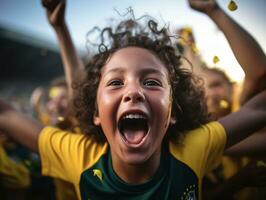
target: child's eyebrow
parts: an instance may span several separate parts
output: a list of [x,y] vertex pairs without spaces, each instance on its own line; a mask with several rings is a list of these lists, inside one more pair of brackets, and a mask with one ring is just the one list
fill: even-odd
[[152,68],[149,68],[141,70],[141,73],[144,75],[151,74],[155,74],[161,76],[165,76],[166,74],[161,71],[157,69]]
[[110,74],[117,74],[115,73],[120,74],[122,74],[126,71],[124,69],[120,67],[118,67],[114,68],[105,70],[102,70],[102,77],[104,77]]
[[[143,68],[145,69],[141,69],[140,72],[140,73],[144,75],[151,74],[156,74],[160,76],[165,76],[166,74],[157,69],[153,68]],[[120,67],[118,67],[108,70],[106,70],[104,74],[116,73],[120,73],[122,74],[126,72],[126,70]]]

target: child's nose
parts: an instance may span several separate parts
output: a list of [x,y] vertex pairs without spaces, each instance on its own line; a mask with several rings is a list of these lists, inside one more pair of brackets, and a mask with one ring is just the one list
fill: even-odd
[[139,102],[143,102],[145,99],[145,97],[141,89],[140,89],[136,87],[132,87],[124,94],[123,99],[124,102],[129,102],[131,101],[133,103]]

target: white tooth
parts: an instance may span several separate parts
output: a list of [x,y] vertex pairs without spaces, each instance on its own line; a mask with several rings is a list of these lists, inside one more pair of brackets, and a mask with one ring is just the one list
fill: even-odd
[[140,118],[145,119],[147,118],[143,115],[139,114],[128,114],[126,115],[122,118],[133,119],[137,119]]

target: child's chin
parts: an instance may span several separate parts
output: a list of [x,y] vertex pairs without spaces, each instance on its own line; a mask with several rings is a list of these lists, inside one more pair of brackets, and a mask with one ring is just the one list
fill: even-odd
[[141,154],[134,154],[128,155],[123,158],[124,162],[131,165],[135,165],[144,164],[148,159],[149,158],[148,155],[143,155],[143,153]]

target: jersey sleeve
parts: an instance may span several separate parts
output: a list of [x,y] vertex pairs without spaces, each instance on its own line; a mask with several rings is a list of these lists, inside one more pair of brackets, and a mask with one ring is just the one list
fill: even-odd
[[203,159],[203,164],[202,164],[204,168],[201,169],[201,172],[202,176],[203,176],[218,166],[221,161],[225,146],[226,142],[226,134],[225,130],[221,124],[217,122],[214,122],[209,124],[205,127],[206,131],[203,131],[206,133],[204,138],[206,143],[205,144],[206,148],[204,152]]
[[87,168],[94,164],[100,156],[104,151],[103,146],[99,145],[91,140],[86,136],[81,134],[77,134],[68,132],[52,127],[46,127],[40,132],[39,143],[39,149],[42,165],[42,174],[62,179],[73,183],[78,185],[80,178],[80,174]]
[[200,179],[208,172],[218,165],[220,161],[223,154],[226,141],[226,134],[224,129],[222,125],[218,122],[211,122],[187,133],[186,133],[184,138],[181,142],[170,143],[170,150],[175,157],[183,162],[191,168],[197,175]]
[[29,171],[24,164],[20,163],[17,163],[9,158],[1,144],[0,145],[0,182],[1,180],[0,184],[5,188],[25,188],[29,186],[30,186],[30,175]]

